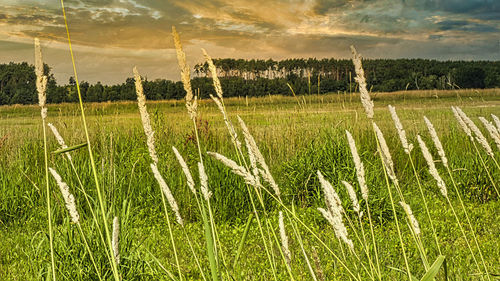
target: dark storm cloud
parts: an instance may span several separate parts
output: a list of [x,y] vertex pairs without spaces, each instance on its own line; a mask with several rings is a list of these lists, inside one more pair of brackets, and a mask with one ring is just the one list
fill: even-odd
[[478,23],[465,20],[445,20],[447,21],[442,21],[437,23],[438,28],[443,31],[454,30],[483,33],[492,32],[498,32],[499,30],[496,26],[492,25]]

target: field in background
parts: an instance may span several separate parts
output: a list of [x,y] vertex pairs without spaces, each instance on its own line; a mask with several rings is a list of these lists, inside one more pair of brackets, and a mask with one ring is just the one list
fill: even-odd
[[[281,188],[285,202],[296,205],[300,216],[335,249],[340,248],[331,228],[315,209],[324,205],[322,192],[315,173],[319,169],[338,190],[344,202],[350,202],[340,181],[357,182],[345,135],[346,128],[353,134],[365,165],[372,201],[383,271],[388,279],[396,280],[405,275],[393,267],[402,269],[403,262],[401,257],[381,165],[377,155],[373,133],[359,101],[359,95],[329,95],[292,97],[272,96],[257,98],[229,98],[224,100],[231,119],[236,125],[236,114],[243,118],[256,140]],[[415,91],[374,94],[375,120],[384,133],[390,147],[404,194],[421,224],[426,226],[426,219],[411,169],[401,146],[387,108],[388,103],[395,106],[411,141],[416,145],[416,133],[431,143],[422,116],[427,116],[434,124],[442,141],[473,222],[490,271],[500,275],[500,204],[472,146],[454,119],[450,106],[459,106],[479,125],[478,116],[500,115],[500,89],[491,90]],[[158,187],[148,167],[148,154],[136,102],[131,102],[86,104],[90,131],[101,181],[110,210],[122,217],[122,275],[127,280],[167,279],[157,261],[173,272],[173,260],[168,243]],[[46,275],[50,260],[46,233],[43,151],[39,106],[8,106],[0,108],[0,246],[0,280],[37,280]],[[183,101],[162,101],[147,103],[155,133],[160,169],[178,201],[182,214],[189,223],[187,229],[201,257],[205,256],[201,227],[196,215],[196,204],[185,184],[185,179],[170,147],[176,146],[192,168],[196,167],[197,151],[193,129]],[[244,182],[215,160],[207,157],[205,165],[213,195],[213,206],[221,242],[230,261],[235,251],[251,209]],[[447,260],[447,270],[451,280],[474,279],[472,260],[448,209],[427,169],[419,149],[415,149],[413,153],[425,190]],[[77,233],[69,223],[66,210],[57,188],[52,181],[55,243],[58,267],[69,276],[84,279],[93,269],[79,260],[85,253]],[[236,156],[220,113],[211,101],[203,100],[199,107],[202,152],[215,151],[235,159]],[[241,261],[238,279],[249,280],[271,278],[256,227],[252,227]],[[69,145],[85,142],[77,104],[49,105],[48,120],[57,127]],[[74,191],[81,214],[88,216],[84,202],[70,167],[60,155],[49,155],[50,167],[55,166]],[[187,246],[182,243],[181,229],[176,229],[182,267],[186,274],[196,280],[200,278]],[[336,271],[338,266],[320,247],[316,247],[321,262],[319,266],[328,280],[345,277]],[[83,183],[93,187],[91,173],[85,150],[72,153]],[[433,260],[437,254],[430,229],[423,227],[423,239]],[[309,278],[302,261],[296,261],[294,274],[304,280]],[[59,149],[56,140],[49,135],[49,152]],[[296,242],[291,241],[291,248],[298,260],[301,256]],[[409,252],[411,260],[419,260],[418,252],[410,246]],[[87,228],[90,242],[97,239],[90,224]],[[489,162],[494,180],[500,176],[500,172]],[[420,277],[423,272],[422,267],[414,266],[412,271]],[[286,280],[287,275],[283,265],[279,275]],[[305,243],[308,248],[315,246],[312,240]],[[411,235],[407,232],[404,237],[410,241]],[[497,157],[500,152],[494,147]]]

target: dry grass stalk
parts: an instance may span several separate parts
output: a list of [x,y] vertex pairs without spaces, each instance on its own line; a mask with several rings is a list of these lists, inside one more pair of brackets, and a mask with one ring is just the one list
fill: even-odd
[[172,32],[174,43],[176,50],[178,62],[181,72],[181,80],[183,84],[184,89],[186,92],[185,98],[189,116],[193,121],[197,115],[197,98],[193,94],[191,84],[190,73],[190,69],[186,61],[186,56],[183,50],[182,51],[182,46],[179,35],[176,31],[175,27],[172,25]]
[[117,264],[120,264],[119,242],[119,235],[120,231],[119,220],[117,216],[115,216],[113,220],[113,224],[112,241],[112,246],[114,257],[116,261]]
[[177,159],[186,177],[187,183],[187,184],[189,188],[193,194],[196,194],[195,184],[191,173],[184,159],[178,151],[173,145],[172,148]]
[[147,111],[146,104],[146,98],[143,91],[142,80],[136,67],[133,68],[135,81],[135,85],[139,110],[144,131],[147,139],[147,143],[148,149],[150,156],[155,164],[158,164],[158,158],[156,153],[155,146],[154,132],[151,125],[149,115]]
[[49,170],[52,175],[56,181],[58,186],[59,186],[61,192],[67,209],[68,209],[71,219],[72,223],[79,224],[79,214],[76,208],[76,205],[74,196],[70,193],[69,188],[69,186],[64,182],[63,182],[61,177],[54,168],[49,168]]
[[351,152],[354,161],[357,177],[358,183],[359,183],[362,195],[362,197],[366,202],[368,199],[368,188],[366,183],[365,176],[364,166],[362,162],[358,153],[354,139],[350,133],[350,132],[346,130],[346,133]]
[[448,160],[445,153],[444,149],[435,129],[433,125],[428,118],[424,116],[424,120],[436,148],[443,164],[444,166],[448,168]]
[[288,266],[291,266],[291,253],[289,249],[288,238],[286,234],[284,223],[283,213],[280,210],[279,215],[279,228],[282,245],[283,252]]
[[168,202],[176,217],[177,222],[181,225],[183,226],[183,220],[180,214],[179,208],[175,199],[172,194],[170,189],[165,181],[161,175],[156,165],[157,164],[151,163],[151,168],[155,177],[158,182],[163,193],[166,197]]
[[424,157],[428,165],[429,169],[429,173],[433,176],[436,181],[441,193],[444,197],[448,197],[446,185],[440,176],[435,166],[434,161],[425,143],[418,134],[417,139],[420,147],[422,151]]
[[38,96],[39,105],[41,108],[41,115],[42,119],[46,119],[47,117],[46,99],[47,77],[44,73],[44,68],[41,50],[39,39],[35,37],[35,63],[36,85]]
[[493,123],[490,122],[483,117],[479,117],[479,119],[484,125],[488,131],[490,135],[495,142],[498,148],[499,150],[500,148],[500,134],[499,132]]
[[421,231],[419,225],[419,224],[412,212],[412,211],[409,205],[401,201],[400,204],[403,208],[406,214],[410,221],[411,225],[412,228],[415,234],[416,235],[420,235]]
[[346,244],[352,250],[354,250],[354,246],[352,241],[348,237],[348,233],[346,228],[343,222],[343,216],[344,210],[341,204],[340,199],[338,195],[335,191],[333,187],[323,176],[319,170],[318,173],[318,178],[322,187],[324,191],[327,209],[319,208],[318,209],[325,218],[332,226],[334,230],[336,236]]
[[353,56],[352,59],[354,65],[356,74],[355,80],[359,85],[360,96],[362,104],[364,108],[368,118],[372,119],[374,114],[373,110],[374,106],[373,102],[370,97],[367,87],[366,81],[364,75],[364,71],[362,67],[361,55],[357,53],[356,49],[351,45],[351,51]]
[[[64,140],[60,134],[57,129],[53,124],[49,123],[48,122],[48,127],[50,128],[53,133],[55,137],[62,149],[68,148],[68,146],[66,145]],[[72,158],[68,151],[65,154],[69,161],[72,161]]]
[[244,121],[238,116],[238,120],[242,129],[244,137],[249,146],[249,155],[252,151],[257,161],[260,166],[261,166],[262,170],[260,170],[262,177],[265,181],[269,183],[275,193],[279,198],[281,194],[280,190],[272,175],[268,166],[254,139]]
[[399,137],[403,147],[406,154],[410,154],[413,148],[413,144],[412,144],[407,141],[406,133],[398,116],[395,109],[396,108],[391,105],[388,106],[391,116],[395,124],[398,134]]
[[376,133],[379,143],[381,151],[383,161],[385,165],[384,165],[390,179],[396,184],[398,184],[398,181],[395,173],[394,166],[391,155],[389,149],[382,132],[377,125],[373,121],[373,127]]

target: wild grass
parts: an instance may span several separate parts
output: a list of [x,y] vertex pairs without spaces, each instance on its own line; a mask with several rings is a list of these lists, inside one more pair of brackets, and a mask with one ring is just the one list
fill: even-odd
[[[369,97],[365,88],[362,92],[364,109],[358,94],[307,95],[297,104],[297,97],[225,98],[215,75],[213,100],[197,100],[190,92],[189,73],[178,35],[173,31],[185,88],[188,93],[186,101],[147,102],[147,93],[142,92],[140,73],[135,70],[139,109],[136,103],[71,104],[51,105],[41,127],[33,106],[0,107],[0,165],[0,239],[5,242],[0,248],[0,279],[34,280],[43,278],[79,280],[106,279],[225,280],[337,280],[438,279],[493,279],[500,271],[498,262],[500,229],[498,196],[495,179],[500,173],[496,159],[500,153],[484,144],[495,141],[479,135],[482,129],[493,136],[491,127],[473,128],[471,123],[488,124],[477,117],[500,113],[500,90],[468,90],[389,93]],[[476,137],[464,135],[451,110],[452,105],[461,107],[471,119],[464,122]],[[57,182],[66,184],[62,195],[48,184],[48,165],[60,173]],[[48,138],[44,124],[50,121],[61,132],[61,138]],[[74,204],[80,219],[71,218],[66,207]],[[436,147],[424,147],[429,133]],[[62,138],[68,147],[60,153],[49,153],[60,149]],[[410,146],[418,141],[425,155]],[[387,111],[388,103],[396,107],[399,113]],[[436,174],[448,174],[440,180],[436,186]],[[454,186],[453,190],[443,192],[444,186]],[[440,162],[432,158],[433,152],[440,156]],[[486,150],[479,151],[476,141]],[[203,51],[210,66],[210,56]]]

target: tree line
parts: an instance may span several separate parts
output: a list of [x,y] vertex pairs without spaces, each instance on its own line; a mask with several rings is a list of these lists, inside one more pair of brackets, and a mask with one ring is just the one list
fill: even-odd
[[[354,69],[351,60],[323,59],[310,59],[267,60],[215,59],[215,60],[225,97],[244,96],[261,96],[273,94],[292,95],[291,87],[295,94],[315,94],[352,92],[357,90],[354,78]],[[442,61],[422,59],[364,59],[363,64],[368,85],[375,92],[386,92],[404,90],[452,89],[463,88],[491,88],[500,87],[500,61]],[[24,62],[18,63],[0,64],[0,105],[11,104],[31,104],[37,102],[34,66]],[[104,85],[100,82],[93,84],[83,81],[79,83],[83,100],[87,102],[96,102],[126,100],[136,100],[134,78],[127,78],[124,83],[113,85]],[[185,95],[181,82],[162,79],[150,81],[145,79],[143,86],[148,100],[175,99],[182,99]],[[44,71],[48,78],[47,99],[48,103],[74,102],[78,100],[75,80],[71,77],[66,85],[57,84],[49,66],[45,65]],[[192,86],[199,98],[207,98],[214,91],[207,64],[195,64],[192,80]]]

